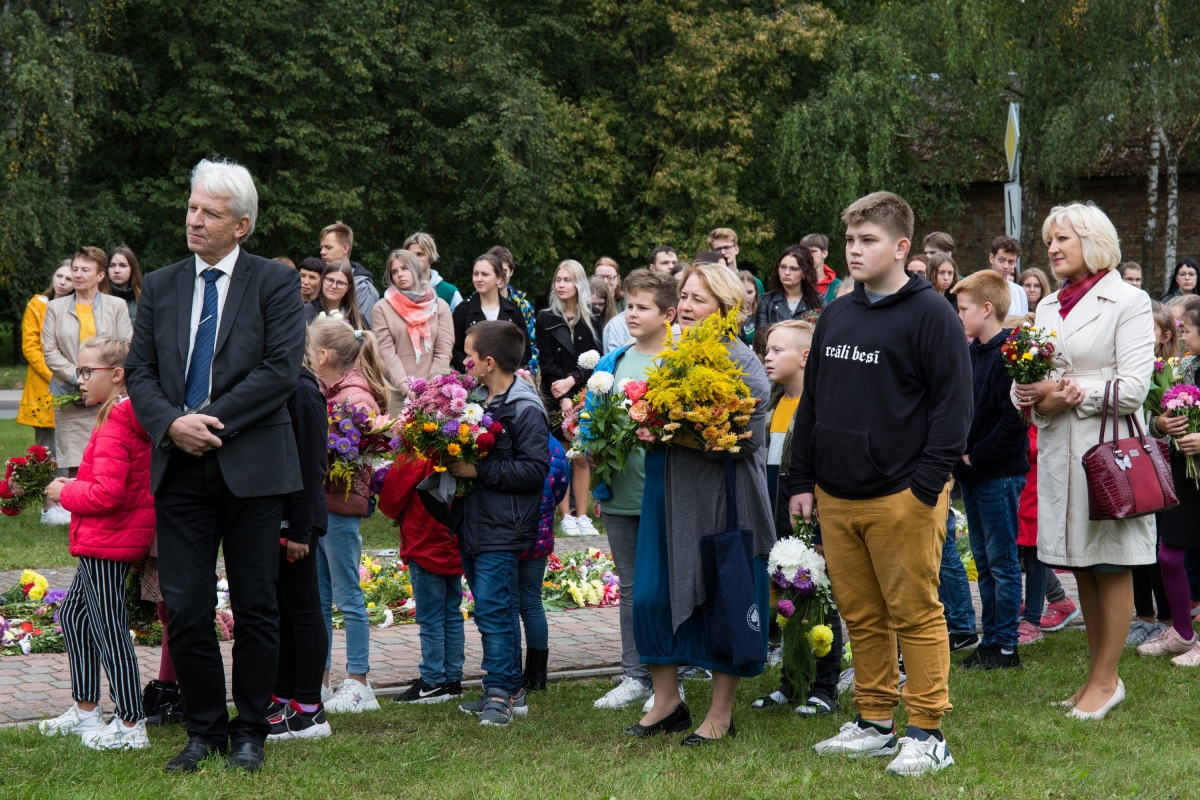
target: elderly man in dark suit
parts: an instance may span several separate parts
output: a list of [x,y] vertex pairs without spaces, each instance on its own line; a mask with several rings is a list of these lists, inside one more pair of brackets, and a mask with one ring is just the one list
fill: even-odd
[[[278,645],[276,589],[283,496],[302,487],[295,443],[286,403],[297,382],[305,344],[305,328],[297,273],[281,264],[248,253],[239,245],[254,231],[258,195],[248,170],[232,162],[202,160],[193,171],[186,221],[189,258],[146,275],[126,370],[128,390],[138,418],[153,440],[151,488],[155,495],[161,588],[169,613],[169,645],[178,675],[190,737],[186,748],[167,764],[167,771],[193,771],[208,755],[228,753],[228,767],[252,771],[261,767]],[[233,695],[238,717],[228,720],[222,657],[214,632],[217,547],[222,547],[235,622]]]

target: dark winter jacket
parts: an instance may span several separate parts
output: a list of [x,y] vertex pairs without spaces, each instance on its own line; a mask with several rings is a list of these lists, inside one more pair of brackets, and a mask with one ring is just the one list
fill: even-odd
[[755,320],[755,330],[765,332],[769,326],[784,320],[800,320],[805,313],[814,310],[807,301],[801,298],[794,313],[788,306],[786,293],[779,291],[773,291],[766,294],[760,299]]
[[[452,315],[454,330],[454,342],[451,363],[452,369],[460,372],[464,371],[464,363],[466,359],[465,340],[468,329],[472,326],[487,319],[483,311],[478,293],[457,305],[453,310]],[[526,336],[525,351],[520,365],[525,368],[532,356],[531,342],[528,336],[526,323],[519,307],[513,300],[500,296],[499,301],[499,313],[497,319],[514,323]]]
[[788,495],[812,492],[814,485],[841,499],[868,499],[910,490],[927,506],[935,505],[965,447],[973,408],[970,360],[961,322],[938,292],[922,277],[912,276],[900,290],[871,304],[862,284],[824,309],[817,324],[806,369],[804,390],[793,431]]
[[452,528],[458,536],[461,550],[467,553],[495,551],[521,551],[536,545],[542,493],[549,470],[548,455],[549,422],[535,387],[520,378],[514,378],[512,386],[487,405],[486,413],[503,427],[491,452],[476,464],[478,474],[472,491],[464,497],[455,498],[452,508]]
[[541,389],[546,401],[557,409],[559,399],[554,397],[550,387],[554,382],[570,376],[575,379],[575,387],[570,391],[572,395],[583,389],[591,372],[578,367],[578,357],[591,349],[599,354],[602,348],[593,332],[582,319],[576,322],[573,331],[561,315],[546,308],[539,313],[535,323],[541,370]]
[[295,436],[303,489],[285,496],[283,519],[287,526],[280,537],[302,544],[308,544],[326,532],[328,510],[323,485],[328,463],[327,441],[329,430],[328,412],[325,398],[313,373],[302,367],[297,385],[287,403]]
[[1028,427],[1011,401],[1010,392],[1013,380],[1007,373],[1000,350],[1012,329],[1004,329],[986,343],[975,341],[969,348],[973,367],[973,388],[974,410],[965,452],[971,462],[970,466],[960,459],[952,473],[957,481],[971,485],[996,478],[1028,474],[1030,467],[1027,456]]

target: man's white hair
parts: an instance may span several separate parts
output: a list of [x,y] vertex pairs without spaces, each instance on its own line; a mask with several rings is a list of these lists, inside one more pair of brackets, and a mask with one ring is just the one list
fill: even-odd
[[247,233],[239,239],[239,243],[244,241],[254,232],[258,213],[258,194],[251,174],[245,167],[230,160],[222,159],[203,159],[194,167],[191,178],[191,187],[193,191],[202,184],[205,192],[211,196],[229,200],[229,210],[235,219],[248,218],[250,223]]

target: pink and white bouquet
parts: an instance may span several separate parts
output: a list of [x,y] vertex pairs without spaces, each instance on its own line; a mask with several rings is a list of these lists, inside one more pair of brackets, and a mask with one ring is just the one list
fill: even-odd
[[[1162,410],[1176,416],[1187,417],[1188,427],[1183,436],[1200,432],[1200,387],[1185,383],[1178,383],[1164,392],[1162,400]],[[1191,479],[1200,488],[1200,463],[1196,455],[1186,455],[1186,477]],[[1172,441],[1175,447],[1179,449],[1178,438],[1174,437]]]

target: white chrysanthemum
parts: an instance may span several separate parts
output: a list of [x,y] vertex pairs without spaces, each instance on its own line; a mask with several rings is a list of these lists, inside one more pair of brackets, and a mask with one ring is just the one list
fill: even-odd
[[798,566],[809,573],[810,579],[819,587],[823,586],[827,579],[826,572],[825,562],[824,558],[808,547],[801,545],[803,551],[801,554]]
[[616,385],[617,391],[624,393],[626,385],[632,382],[633,379],[627,378],[619,380]]
[[483,408],[479,405],[475,403],[468,403],[462,413],[461,418],[463,422],[472,425],[476,425],[481,422],[483,415]]
[[587,390],[600,394],[608,393],[613,387],[614,381],[614,377],[611,373],[605,372],[595,372],[587,382]]
[[573,448],[566,450],[565,457],[568,461],[572,461],[581,457],[584,455],[583,452]]
[[589,370],[595,369],[599,362],[600,358],[600,354],[595,350],[589,350],[579,355],[577,363],[581,368]]
[[824,559],[812,549],[804,544],[802,540],[792,537],[776,541],[768,556],[768,570],[771,574],[780,569],[789,579],[799,570],[806,570],[815,584],[821,586],[827,579]]

